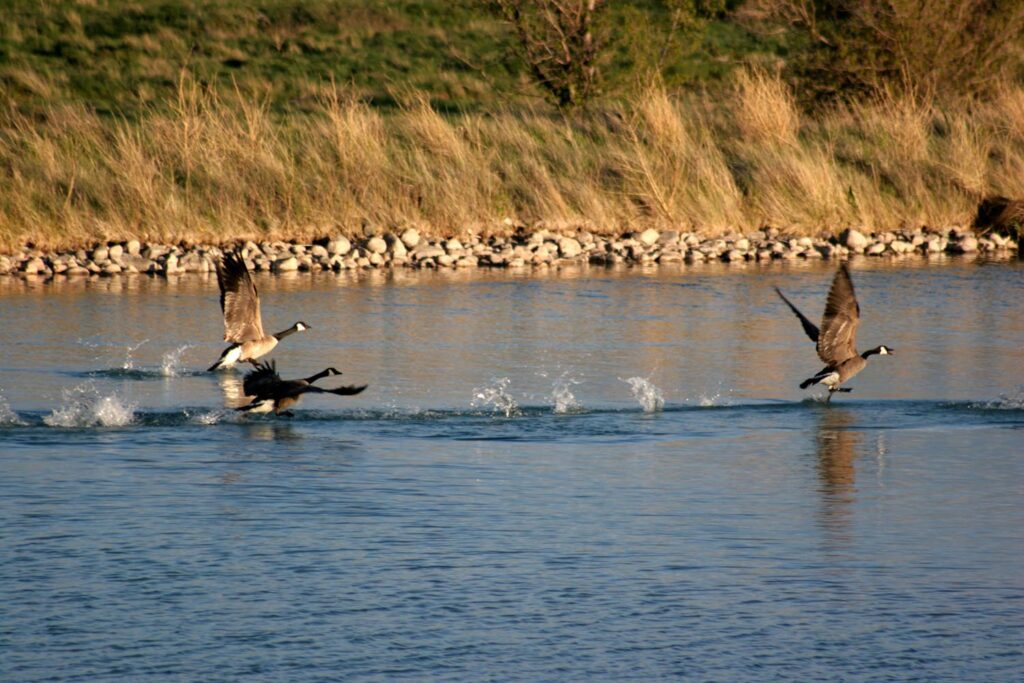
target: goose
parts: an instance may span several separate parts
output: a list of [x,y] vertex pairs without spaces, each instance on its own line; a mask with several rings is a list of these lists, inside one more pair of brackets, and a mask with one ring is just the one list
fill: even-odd
[[351,385],[328,389],[321,388],[314,385],[316,381],[324,377],[343,374],[334,368],[330,367],[307,378],[288,380],[283,380],[277,372],[275,360],[262,363],[255,363],[256,368],[245,375],[243,386],[245,395],[254,397],[249,404],[235,409],[241,411],[255,413],[270,413],[290,417],[295,415],[288,409],[298,403],[304,393],[328,393],[345,396],[360,394],[368,385],[355,386]]
[[220,293],[220,302],[223,314],[225,331],[224,340],[232,343],[207,370],[212,371],[233,367],[236,363],[246,361],[255,365],[257,359],[267,354],[284,338],[291,334],[308,330],[310,326],[301,320],[289,328],[275,334],[268,335],[264,332],[261,319],[259,298],[250,273],[238,248],[223,254],[216,262],[216,271]]
[[821,371],[800,383],[801,390],[820,383],[825,384],[829,391],[827,402],[831,400],[832,394],[836,392],[851,392],[852,388],[840,386],[864,369],[871,355],[893,355],[893,348],[881,345],[859,354],[856,350],[856,333],[860,320],[860,311],[847,264],[843,263],[836,272],[829,292],[820,330],[806,317],[775,286],[775,291],[799,319],[806,334],[816,345],[818,356],[827,364]]

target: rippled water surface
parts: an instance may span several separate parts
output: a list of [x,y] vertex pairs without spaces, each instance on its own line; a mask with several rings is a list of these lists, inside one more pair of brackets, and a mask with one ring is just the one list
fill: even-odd
[[565,271],[543,275],[438,273],[260,278],[264,322],[273,331],[303,319],[315,329],[286,339],[274,355],[282,374],[299,378],[333,364],[346,374],[322,382],[369,383],[360,397],[309,396],[290,419],[241,415],[240,372],[203,373],[223,348],[215,281],[205,277],[115,279],[56,283],[0,280],[0,680],[462,681],[671,680],[1022,680],[1024,657],[1024,269],[1020,263],[893,267],[859,260],[852,270],[863,313],[860,346],[891,345],[897,355],[872,358],[868,368],[830,406],[795,385],[821,367],[812,345],[770,287],[777,285],[813,319],[819,319],[832,273],[830,264]]

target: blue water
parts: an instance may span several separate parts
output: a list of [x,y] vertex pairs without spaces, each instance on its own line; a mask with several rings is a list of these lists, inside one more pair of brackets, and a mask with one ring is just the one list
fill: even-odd
[[570,271],[539,278],[441,273],[260,279],[264,319],[272,330],[306,319],[315,329],[287,339],[275,355],[283,375],[304,376],[331,364],[345,371],[344,382],[371,384],[360,397],[310,396],[289,420],[234,412],[239,373],[203,374],[221,348],[215,282],[199,277],[0,285],[0,680],[528,681],[661,680],[1021,680],[1024,668],[1024,267],[1015,263],[980,265],[954,262],[922,269],[855,263],[854,278],[863,311],[860,347],[891,344],[896,356],[876,358],[830,406],[795,385],[820,366],[798,323],[770,290],[776,284],[813,319],[819,317],[832,271],[828,265]]

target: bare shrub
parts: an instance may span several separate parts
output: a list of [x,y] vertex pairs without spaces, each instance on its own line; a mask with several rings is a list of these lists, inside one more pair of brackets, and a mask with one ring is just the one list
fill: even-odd
[[821,99],[868,93],[879,94],[893,87],[924,102],[936,97],[990,94],[1003,82],[1020,73],[1024,40],[1024,4],[1016,0],[750,0],[739,12],[740,17],[755,25],[792,27],[806,34],[810,46],[791,64],[806,90]]
[[547,92],[555,104],[563,109],[571,109],[584,103],[595,93],[598,76],[597,62],[599,47],[593,35],[594,16],[604,4],[598,0],[494,0],[501,13],[515,30],[521,53],[534,81]]

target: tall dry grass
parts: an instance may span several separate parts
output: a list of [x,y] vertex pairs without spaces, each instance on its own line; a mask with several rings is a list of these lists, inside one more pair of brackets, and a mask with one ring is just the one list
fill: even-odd
[[504,218],[609,232],[644,226],[693,229],[708,235],[745,231],[768,225],[806,234],[855,226],[871,230],[922,225],[941,226],[968,222],[980,197],[987,194],[1019,195],[1024,184],[1024,88],[1008,86],[993,100],[939,107],[890,96],[808,117],[798,109],[792,93],[774,76],[754,72],[741,75],[728,96],[675,98],[654,87],[627,105],[570,120],[546,111],[503,111],[490,115],[444,116],[414,98],[399,112],[386,115],[336,91],[327,92],[314,115],[275,117],[263,101],[235,92],[211,92],[184,78],[175,100],[135,121],[105,118],[80,107],[54,108],[42,121],[7,112],[0,115],[0,247],[7,251],[29,241],[51,249],[125,237],[188,242],[286,238],[307,239],[338,233],[359,234],[367,223],[393,229],[412,224],[439,235],[508,230]]

